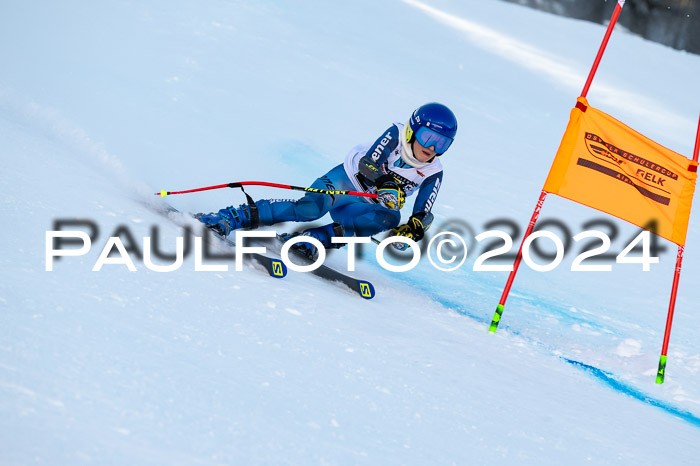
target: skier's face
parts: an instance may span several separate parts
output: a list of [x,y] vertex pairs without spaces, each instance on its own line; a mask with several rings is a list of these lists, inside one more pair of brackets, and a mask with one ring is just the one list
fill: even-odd
[[424,147],[415,139],[412,145],[412,149],[414,156],[419,162],[424,163],[431,161],[436,155],[435,146]]

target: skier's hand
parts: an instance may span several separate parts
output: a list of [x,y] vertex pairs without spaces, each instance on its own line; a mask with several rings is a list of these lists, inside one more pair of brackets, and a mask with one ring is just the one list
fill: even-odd
[[[392,236],[404,236],[415,241],[421,240],[424,236],[426,231],[432,222],[433,216],[431,213],[420,212],[411,216],[406,224],[397,227],[391,230]],[[408,248],[408,243],[396,242],[391,245],[397,249],[402,251]]]
[[405,194],[401,187],[396,183],[394,179],[387,176],[385,180],[381,180],[377,185],[377,198],[380,204],[392,210],[399,210],[403,207],[405,200]]

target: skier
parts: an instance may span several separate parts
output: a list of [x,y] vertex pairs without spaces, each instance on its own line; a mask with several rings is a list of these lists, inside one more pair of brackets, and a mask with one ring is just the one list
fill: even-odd
[[[299,200],[261,200],[236,207],[230,206],[213,213],[196,215],[207,227],[222,236],[227,236],[234,230],[291,221],[300,222],[314,221],[329,213],[334,222],[320,227],[307,229],[300,234],[315,238],[328,249],[342,247],[342,243],[332,243],[330,238],[345,236],[369,236],[389,230],[395,235],[419,241],[434,219],[431,211],[441,184],[443,169],[439,158],[450,146],[456,134],[457,122],[454,113],[447,107],[438,103],[428,103],[415,110],[406,124],[394,123],[371,145],[359,145],[350,150],[344,161],[316,180],[310,188],[329,190],[352,190],[378,194],[376,199],[347,195],[308,193]],[[406,223],[400,226],[401,216],[400,211],[407,197],[417,192],[412,214]],[[316,247],[307,242],[299,242],[294,247],[312,260],[317,257]],[[407,243],[397,242],[391,244],[399,250],[407,249]],[[289,238],[296,235],[286,235],[285,239]]]

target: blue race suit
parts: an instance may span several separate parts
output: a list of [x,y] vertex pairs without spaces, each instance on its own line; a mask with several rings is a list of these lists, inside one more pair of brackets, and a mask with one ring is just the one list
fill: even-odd
[[[441,184],[443,171],[440,161],[436,158],[427,163],[418,162],[413,156],[411,149],[405,138],[405,125],[396,123],[389,128],[371,145],[360,145],[353,148],[347,155],[343,164],[338,165],[316,180],[310,187],[325,190],[350,190],[376,193],[376,186],[360,173],[359,165],[370,160],[381,169],[380,175],[391,175],[403,190],[407,197],[417,192],[412,214],[423,212],[428,213],[432,208]],[[255,203],[258,208],[260,225],[269,225],[288,221],[303,222],[317,220],[329,212],[332,219],[343,227],[345,236],[369,236],[397,227],[401,219],[400,212],[383,206],[374,199],[348,195],[336,195],[308,193],[299,200],[278,199],[260,200]]]

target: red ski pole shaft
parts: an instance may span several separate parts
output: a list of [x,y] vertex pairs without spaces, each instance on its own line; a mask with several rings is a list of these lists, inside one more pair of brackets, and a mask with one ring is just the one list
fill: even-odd
[[350,195],[377,199],[377,194],[353,191],[337,190],[327,190],[312,188],[287,185],[275,183],[255,181],[245,181],[243,182],[236,182],[187,190],[179,191],[167,191],[163,190],[154,194],[163,197],[169,195],[190,193],[225,188],[235,188],[247,185],[255,185],[271,187],[322,194],[339,195]]

